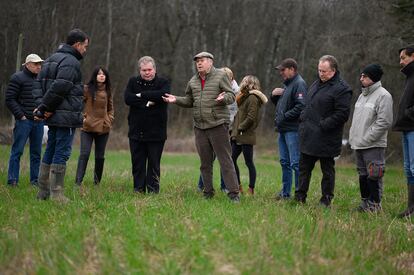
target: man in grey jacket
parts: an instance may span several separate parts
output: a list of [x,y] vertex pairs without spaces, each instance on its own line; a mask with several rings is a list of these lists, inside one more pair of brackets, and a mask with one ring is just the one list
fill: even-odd
[[185,96],[180,97],[169,94],[165,94],[164,101],[170,103],[175,103],[182,107],[192,108],[193,112],[193,116],[196,147],[201,161],[200,171],[204,182],[204,197],[209,198],[214,197],[214,191],[212,183],[214,153],[219,161],[221,170],[226,187],[229,192],[228,195],[231,200],[237,202],[239,201],[239,188],[235,170],[231,156],[231,148],[228,134],[229,126],[229,110],[227,106],[235,101],[235,96],[230,83],[229,79],[224,71],[214,68],[213,63],[214,58],[212,54],[207,52],[202,52],[194,56],[197,72],[189,81],[185,92]]
[[359,182],[361,197],[361,203],[357,210],[363,212],[376,212],[381,210],[381,198],[382,180],[385,164],[385,150],[387,146],[387,132],[392,125],[393,117],[393,102],[391,94],[384,88],[382,87],[380,79],[383,74],[382,68],[377,64],[370,64],[364,68],[359,79],[362,85],[362,91],[356,103],[351,126],[349,139],[352,149],[354,149],[356,154],[356,163],[359,176]]

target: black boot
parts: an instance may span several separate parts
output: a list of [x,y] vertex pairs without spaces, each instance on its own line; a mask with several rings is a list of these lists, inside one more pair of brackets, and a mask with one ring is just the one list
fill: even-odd
[[368,184],[369,192],[369,196],[367,208],[365,211],[372,212],[378,212],[382,210],[381,202],[380,187],[380,179],[373,180],[373,179],[368,178],[367,182]]
[[367,175],[360,175],[359,178],[359,185],[360,189],[361,201],[360,205],[355,209],[358,211],[365,211],[365,210],[368,206],[369,191],[368,184],[368,179]]
[[85,173],[87,166],[88,160],[88,156],[84,155],[80,155],[78,161],[75,183],[80,186],[82,184]]
[[96,185],[100,183],[102,177],[104,164],[105,159],[103,158],[98,158],[100,159],[95,159],[95,163],[94,178],[94,184],[96,184]]
[[407,185],[408,191],[408,202],[407,209],[398,215],[399,218],[402,218],[409,217],[414,214],[414,184],[409,184]]

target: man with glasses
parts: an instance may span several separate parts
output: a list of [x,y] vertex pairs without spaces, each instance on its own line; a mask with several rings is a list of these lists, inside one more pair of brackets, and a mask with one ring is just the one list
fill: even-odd
[[321,181],[322,193],[320,200],[320,204],[325,207],[329,207],[334,196],[335,176],[335,162],[334,158],[341,154],[343,127],[349,116],[352,93],[350,86],[341,78],[338,68],[338,63],[335,57],[330,55],[326,55],[319,58],[318,71],[319,77],[310,87],[307,94],[305,108],[300,117],[301,122],[299,127],[300,141],[300,148],[301,154],[299,168],[299,187],[295,194],[295,200],[299,202],[305,203],[310,182],[311,174],[317,160],[320,161],[323,176]]

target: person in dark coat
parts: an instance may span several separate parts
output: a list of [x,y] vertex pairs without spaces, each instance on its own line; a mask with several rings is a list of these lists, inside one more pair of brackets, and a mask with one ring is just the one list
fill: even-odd
[[404,90],[399,102],[395,122],[394,120],[393,130],[402,132],[402,137],[404,161],[404,169],[407,179],[408,201],[406,209],[397,216],[401,218],[413,216],[414,210],[414,43],[399,50],[400,58],[401,72],[406,76],[406,80]]
[[5,96],[6,105],[13,115],[15,119],[15,126],[13,130],[13,142],[10,155],[8,170],[8,176],[7,183],[11,186],[17,186],[19,181],[20,159],[23,153],[26,142],[29,138],[30,144],[30,181],[32,185],[37,185],[41,154],[41,150],[44,127],[43,121],[34,121],[33,111],[36,107],[32,93],[33,85],[37,75],[40,71],[43,60],[37,54],[28,54],[22,70],[12,75]]
[[80,62],[87,49],[89,42],[88,36],[82,31],[78,29],[71,30],[67,37],[66,43],[60,45],[56,52],[46,59],[35,83],[33,93],[37,107],[34,111],[35,119],[44,119],[49,128],[47,146],[42,161],[39,174],[39,188],[38,199],[44,200],[50,197],[55,200],[61,203],[65,203],[69,201],[64,195],[63,191],[64,187],[64,178],[66,171],[66,163],[70,157],[75,129],[83,126],[83,92],[82,77],[80,67]]
[[300,144],[300,149],[301,153],[299,167],[299,187],[295,194],[295,199],[300,202],[305,203],[311,177],[311,174],[317,160],[320,161],[323,177],[321,182],[322,192],[322,196],[319,203],[324,206],[329,207],[334,196],[335,176],[335,162],[334,157],[340,155],[342,142],[343,127],[349,116],[352,95],[352,91],[350,87],[341,77],[339,72],[336,58],[330,55],[324,55],[319,60],[318,69],[319,79],[314,82],[310,87],[307,94],[305,108],[300,117],[301,122],[299,126]]
[[163,101],[162,96],[170,90],[170,82],[166,79],[158,76],[156,72],[156,65],[154,59],[149,56],[143,56],[138,61],[139,76],[135,76],[130,78],[124,94],[125,103],[130,107],[128,118],[129,131],[128,133],[132,163],[132,169],[134,185],[134,191],[140,193],[159,193],[160,185],[160,163],[165,141],[167,138],[167,108],[168,104]]

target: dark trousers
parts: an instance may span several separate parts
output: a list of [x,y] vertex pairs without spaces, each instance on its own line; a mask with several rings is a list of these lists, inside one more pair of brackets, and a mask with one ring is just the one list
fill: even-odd
[[104,134],[100,134],[89,132],[81,131],[81,135],[80,136],[81,140],[80,149],[80,156],[84,156],[88,158],[89,158],[93,142],[94,140],[95,142],[95,159],[103,159],[105,154],[106,145],[109,137],[109,133]]
[[256,176],[256,169],[253,160],[253,145],[249,144],[237,144],[236,142],[232,142],[232,158],[235,168],[238,180],[238,183],[241,184],[240,177],[240,173],[239,168],[237,164],[237,160],[241,153],[243,153],[244,158],[246,166],[248,167],[249,175],[249,187],[251,188],[255,188]]
[[320,201],[326,204],[330,204],[331,201],[334,196],[335,178],[335,162],[333,157],[318,157],[305,154],[301,153],[300,157],[299,168],[299,187],[295,195],[296,199],[300,201],[305,202],[309,188],[311,177],[312,171],[315,165],[315,164],[319,159],[321,167],[323,176],[321,182],[322,196]]
[[145,193],[145,192],[152,193],[159,193],[160,173],[160,163],[164,145],[165,141],[142,141],[131,139],[129,139],[131,156],[132,162],[132,169],[134,184],[134,189],[136,192]]
[[204,193],[205,197],[212,197],[214,194],[214,189],[212,184],[213,170],[213,162],[216,156],[219,162],[221,171],[227,190],[229,191],[228,196],[231,198],[237,197],[239,190],[235,169],[231,157],[231,148],[228,136],[228,127],[223,124],[216,127],[208,129],[202,129],[194,128],[195,136],[195,141],[201,164],[200,169],[204,184]]

